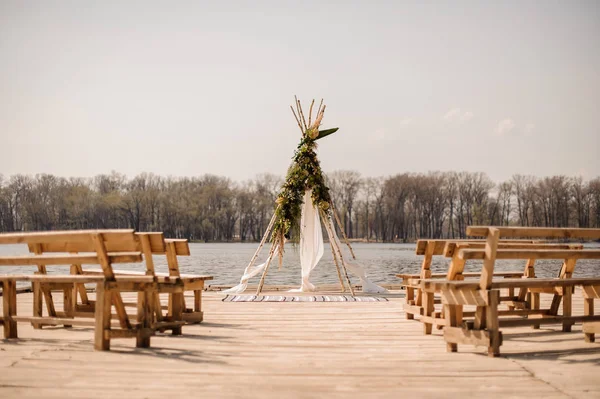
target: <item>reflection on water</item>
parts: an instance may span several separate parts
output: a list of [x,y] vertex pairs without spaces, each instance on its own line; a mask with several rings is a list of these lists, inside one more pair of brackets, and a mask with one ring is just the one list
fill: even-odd
[[[181,273],[214,275],[214,280],[209,284],[237,284],[247,264],[258,247],[255,243],[194,243],[190,245],[192,256],[179,258]],[[394,276],[398,273],[419,272],[422,258],[414,253],[415,244],[377,244],[355,243],[353,247],[359,261],[365,268],[369,277],[376,283],[396,283],[400,281]],[[300,284],[300,267],[298,251],[290,244],[286,249],[282,270],[278,270],[278,262],[276,258],[272,264],[265,284]],[[326,244],[324,257],[313,273],[311,281],[317,284],[338,282],[337,275],[328,243]],[[541,260],[536,263],[536,274],[540,277],[556,277],[562,263],[558,260]],[[580,260],[577,264],[575,276],[600,276],[600,260]],[[497,261],[496,271],[507,271],[520,270],[524,267],[525,261]],[[0,249],[0,256],[5,255],[26,254],[27,250],[26,245],[2,245]],[[431,268],[434,273],[442,273],[447,271],[448,259],[441,257],[434,257]],[[33,273],[37,267],[2,267],[0,273],[16,274]],[[165,256],[155,256],[155,265],[158,272],[168,272]],[[143,270],[142,264],[114,265],[116,269]],[[467,262],[466,271],[480,271],[481,262],[471,261]],[[68,267],[60,266],[48,266],[49,272],[68,273]],[[267,257],[268,248],[264,248],[260,260]],[[585,248],[600,248],[599,244],[588,244]],[[257,276],[251,283],[257,282]]]

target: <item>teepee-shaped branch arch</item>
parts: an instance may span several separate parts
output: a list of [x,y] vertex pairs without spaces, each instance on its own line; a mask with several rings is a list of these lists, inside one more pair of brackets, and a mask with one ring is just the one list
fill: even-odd
[[324,212],[330,212],[331,197],[322,172],[316,152],[317,145],[316,140],[336,131],[337,129],[330,129],[327,134],[321,135],[319,130],[326,108],[322,100],[313,123],[312,118],[314,99],[310,105],[309,117],[309,124],[307,124],[300,101],[295,98],[296,111],[291,107],[294,116],[302,132],[301,140],[294,154],[293,161],[288,170],[286,179],[276,200],[275,223],[271,237],[272,242],[277,243],[278,253],[281,262],[284,251],[285,239],[293,236],[297,238],[300,217],[304,194],[308,190],[312,191],[312,201],[316,208]]
[[[277,197],[275,211],[258,248],[246,269],[239,285],[227,291],[234,293],[242,292],[246,289],[248,279],[263,271],[257,291],[257,296],[262,290],[266,275],[274,257],[278,255],[280,268],[282,264],[286,239],[300,239],[302,249],[308,249],[301,252],[301,258],[303,282],[301,290],[314,290],[314,286],[308,281],[308,276],[323,254],[323,241],[320,223],[324,223],[329,240],[342,291],[345,291],[344,276],[350,292],[355,295],[347,271],[347,267],[362,280],[363,290],[366,284],[372,292],[382,292],[382,288],[369,282],[361,266],[344,259],[340,242],[335,232],[333,203],[316,153],[318,140],[336,132],[338,128],[319,131],[326,108],[321,99],[313,120],[314,99],[311,103],[307,120],[299,100],[295,96],[295,105],[290,107],[302,134],[280,192]],[[261,250],[270,236],[271,245],[266,262],[258,266],[254,266]],[[343,236],[352,254],[351,258],[355,259],[354,253],[345,235]],[[307,239],[308,231],[312,236]]]

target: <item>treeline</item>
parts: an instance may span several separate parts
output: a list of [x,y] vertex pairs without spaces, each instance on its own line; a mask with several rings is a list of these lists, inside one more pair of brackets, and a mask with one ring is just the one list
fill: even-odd
[[[111,175],[99,175],[92,178],[66,178],[45,174],[33,176],[19,175],[0,177],[0,232],[19,231],[77,229],[134,228],[138,231],[163,231],[167,236],[206,241],[260,240],[272,214],[276,196],[283,178],[269,174],[263,174],[250,181],[236,183],[227,178],[211,175],[189,178],[165,177],[144,173],[130,179],[114,171]],[[495,185],[484,173],[454,172],[433,172],[425,174],[399,174],[391,177],[365,178],[355,171],[336,171],[328,174],[327,181],[348,237],[380,241],[408,241],[418,238],[463,237],[467,225],[502,225],[600,227],[600,177],[588,181],[564,176],[537,178],[530,176],[515,175],[509,180]]]

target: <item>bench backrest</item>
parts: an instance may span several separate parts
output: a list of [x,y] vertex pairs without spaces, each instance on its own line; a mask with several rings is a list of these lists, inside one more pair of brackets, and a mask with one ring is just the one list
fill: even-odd
[[136,233],[140,239],[141,247],[146,262],[147,274],[154,274],[155,270],[152,255],[166,255],[169,272],[170,276],[180,277],[180,274],[177,256],[190,256],[190,251],[188,241],[185,239],[165,239],[162,233],[146,232]]
[[[46,273],[46,265],[99,264],[106,279],[114,281],[113,263],[123,263],[142,262],[142,257],[139,249],[139,240],[135,235],[133,230],[80,230],[78,231],[63,231],[41,232],[11,233],[0,234],[0,244],[27,244],[31,253],[29,255],[5,256],[0,257],[0,266],[5,265],[15,266],[24,265],[37,265],[39,272]],[[49,255],[43,254],[48,252],[61,253]]]
[[[421,239],[417,241],[415,251],[416,255],[425,255],[428,251],[428,247],[430,247],[429,252],[433,255],[443,255],[448,244],[471,243],[485,243],[485,239]],[[513,243],[517,244],[522,243],[541,243],[541,240],[510,239],[501,241],[505,243]]]
[[[485,245],[485,240],[479,239],[440,239],[426,240],[417,240],[416,250],[416,254],[424,256],[421,267],[420,276],[422,278],[431,278],[431,266],[433,256],[438,256],[445,255],[449,250],[453,250],[455,245],[478,245]],[[509,247],[512,245],[540,243],[540,240],[516,240],[502,240],[502,245],[506,245]],[[458,273],[462,273],[462,269],[460,269],[460,265],[451,265],[451,266],[448,272],[448,276],[454,275]]]
[[474,237],[488,237],[490,228],[498,231],[499,238],[550,238],[554,238],[588,240],[600,240],[600,229],[594,228],[568,228],[546,227],[532,227],[478,226],[468,226],[466,235]]
[[[519,243],[500,240],[497,247],[502,255],[509,254],[521,253],[523,256],[508,259],[527,259],[523,273],[523,277],[535,277],[535,272],[534,268],[535,262],[538,257],[534,254],[527,257],[522,251],[551,250],[582,250],[584,245],[578,244],[556,244],[536,243],[523,241]],[[444,249],[444,255],[452,259],[449,266],[446,278],[450,280],[460,279],[459,276],[463,274],[466,260],[469,259],[484,259],[486,242],[481,241],[475,242],[448,243]]]
[[[498,249],[525,249],[523,250],[552,249],[557,250],[561,249],[565,250],[578,249],[583,249],[583,244],[555,244],[521,243],[506,243],[503,240],[498,243]],[[444,257],[451,257],[460,249],[485,249],[485,241],[475,243],[459,243],[453,242],[446,244],[443,253]]]
[[[489,289],[491,285],[495,262],[497,258],[512,259],[517,259],[533,257],[547,259],[565,259],[561,273],[561,277],[570,277],[575,266],[576,260],[581,258],[594,259],[600,259],[600,251],[589,251],[577,249],[560,250],[554,249],[522,250],[512,250],[512,253],[498,248],[499,240],[504,237],[513,238],[519,237],[524,238],[558,238],[581,239],[600,239],[600,229],[574,228],[547,228],[519,227],[471,226],[467,228],[467,236],[486,236],[485,247],[479,250],[461,250],[465,256],[472,258],[481,256],[483,263],[480,285],[481,289]],[[498,251],[503,251],[499,257]]]
[[[189,256],[190,252],[187,240],[181,239],[165,239],[162,232],[144,232],[136,233],[132,230],[101,230],[107,253],[129,252],[142,253],[146,264],[146,275],[155,275],[155,270],[152,255],[166,255],[169,268],[169,276],[180,276],[177,260],[177,256]],[[64,233],[68,235],[69,241],[55,239],[38,242],[34,237],[29,237],[27,243],[31,252],[39,255],[45,253],[70,253],[71,264],[77,267],[86,262],[78,262],[77,254],[96,251],[95,243],[82,238],[95,231],[80,231],[76,232],[52,232],[52,237]],[[82,269],[76,273],[85,273]],[[116,263],[130,263],[128,262],[112,262]],[[39,272],[46,273],[45,269]],[[118,256],[117,261],[122,260]]]

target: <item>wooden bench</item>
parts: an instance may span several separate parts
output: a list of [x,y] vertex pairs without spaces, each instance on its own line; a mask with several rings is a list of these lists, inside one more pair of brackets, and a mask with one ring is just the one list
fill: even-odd
[[[452,258],[447,278],[450,280],[462,280],[465,263],[467,259],[459,255],[460,250],[483,250],[485,247],[485,243],[467,243],[449,244],[445,249],[445,256]],[[532,289],[521,288],[519,293],[516,297],[514,293],[514,288],[508,288],[508,297],[501,297],[501,302],[507,302],[509,311],[516,309],[531,309],[535,310],[540,308],[540,292]],[[507,256],[510,250],[582,250],[583,244],[503,244],[503,241],[499,241],[498,248],[503,250]],[[525,278],[535,278],[535,263],[538,255],[534,252],[532,256],[527,259],[522,275]],[[566,269],[558,272],[558,277],[564,278],[569,277],[572,273],[567,276]],[[502,274],[495,271],[493,277],[498,277]],[[523,259],[525,258],[508,257],[505,259]],[[539,328],[539,325],[535,325],[534,328]]]
[[[457,246],[466,246],[479,247],[486,244],[483,240],[436,240],[418,240],[416,247],[416,254],[424,257],[422,262],[420,274],[397,274],[396,277],[403,279],[402,284],[405,288],[406,294],[404,308],[407,319],[414,319],[415,315],[420,316],[420,321],[426,312],[424,295],[420,288],[420,279],[443,278],[448,278],[454,280],[460,280],[466,278],[476,278],[480,277],[480,273],[464,273],[461,269],[461,273],[456,273],[456,268],[452,269],[454,273],[451,277],[448,273],[431,274],[431,264],[434,256],[439,256],[452,257]],[[538,248],[546,245],[540,240],[503,240],[499,245],[506,248]],[[495,277],[510,278],[514,278],[526,275],[531,274],[533,263],[530,261],[524,271],[495,272]],[[431,334],[431,325],[436,323],[439,318],[443,323],[443,318],[440,319],[441,313],[434,315],[433,323],[426,323],[424,327],[427,334]],[[426,304],[430,308],[429,313],[434,313],[433,304],[442,302],[434,299]],[[555,248],[565,248],[563,245]]]
[[[466,278],[480,278],[482,273],[464,273],[465,261],[459,255],[459,249],[482,249],[485,245],[484,241],[447,242],[443,251],[444,256],[452,258],[445,278],[454,281],[460,281]],[[425,334],[431,334],[434,325],[440,328],[447,325],[448,321],[445,317],[443,307],[440,312],[435,311],[434,304],[442,301],[434,299],[434,292],[422,292],[423,302],[423,313],[420,320],[423,324]],[[532,250],[583,249],[582,244],[549,244],[541,242],[521,240],[503,240],[498,243],[498,249],[515,250]],[[514,293],[514,288],[508,288],[508,296],[501,297],[501,302],[506,302],[509,310],[500,310],[501,314],[510,315],[515,308],[523,309],[530,308],[532,294],[526,289],[521,289],[517,297]],[[493,278],[515,278],[520,277],[535,278],[535,258],[526,258],[526,264],[523,272],[500,272],[494,271]],[[539,309],[539,293],[534,293],[533,304],[533,309]],[[462,317],[473,317],[475,312],[464,312]]]
[[[145,262],[145,271],[121,270],[114,270],[115,276],[131,276],[142,275],[155,276],[157,282],[174,279],[183,283],[183,292],[173,292],[168,294],[168,305],[163,307],[157,292],[153,299],[153,310],[152,327],[158,330],[172,330],[174,335],[180,335],[182,325],[188,323],[200,323],[203,319],[203,313],[201,309],[201,298],[204,287],[204,282],[213,278],[212,276],[188,275],[181,275],[178,263],[177,256],[189,256],[190,252],[187,240],[177,239],[165,239],[163,233],[157,232],[145,233],[135,233],[136,239],[136,250],[142,252]],[[49,244],[36,248],[30,245],[30,252],[50,253],[63,252],[77,253],[89,250],[84,245],[73,243],[61,243],[59,244]],[[73,296],[80,299],[79,303],[75,299],[75,306],[80,311],[93,312],[95,303],[89,300],[84,286],[79,285],[74,288]],[[95,275],[102,274],[102,270],[85,268],[80,264],[72,264],[70,272],[75,275]],[[156,273],[153,255],[166,255],[169,273]],[[184,291],[193,291],[194,301],[193,307],[187,308],[185,301]],[[136,306],[136,303],[125,303],[125,306]],[[112,248],[109,243],[109,250],[115,250],[119,247]],[[162,309],[167,310],[167,315],[163,314]],[[34,289],[34,294],[38,289]]]
[[[181,274],[179,267],[178,256],[191,256],[188,240],[184,239],[164,239],[164,250],[153,252],[153,254],[166,256],[168,268],[168,276],[179,278],[183,283],[185,292],[181,294],[174,294],[169,296],[168,306],[165,308],[168,312],[168,317],[173,317],[173,308],[181,305],[183,321],[187,323],[199,323],[203,321],[203,312],[201,307],[202,301],[202,293],[205,286],[205,281],[213,280],[213,276],[201,275]],[[194,296],[193,306],[188,307],[186,304],[184,293],[190,290]],[[157,233],[138,233],[143,241],[145,236],[151,236]],[[145,259],[151,259],[152,256],[144,250]],[[154,274],[161,277],[167,276],[166,274],[158,273]],[[180,300],[180,305],[175,303]]]
[[[27,255],[9,256],[0,256],[0,266],[37,266],[38,272],[33,275],[1,275],[0,279],[3,289],[3,313],[0,321],[4,325],[4,338],[18,338],[17,322],[32,322],[37,329],[47,325],[82,326],[95,326],[94,346],[96,350],[109,350],[111,338],[136,337],[136,346],[141,347],[149,347],[153,330],[151,326],[153,307],[153,298],[156,292],[183,292],[183,283],[176,279],[164,279],[160,282],[153,276],[115,276],[112,265],[116,263],[137,263],[143,260],[141,252],[137,251],[138,239],[132,230],[101,230],[91,231],[41,232],[0,234],[0,244],[26,244],[34,248],[35,253]],[[89,312],[81,312],[76,308],[73,293],[76,286],[82,286],[87,283],[96,284],[95,320],[83,320],[79,318],[89,316]],[[33,317],[17,316],[17,306],[16,283],[24,281],[31,282],[34,287]],[[58,265],[81,265],[84,264],[96,264],[101,266],[103,275],[91,276],[47,275],[47,267]],[[138,299],[136,320],[132,321],[127,313],[120,292],[136,292]],[[85,249],[85,253],[44,254],[42,249],[56,245],[73,246]],[[56,289],[64,292],[64,306],[62,312],[56,312],[51,293]],[[119,328],[111,325],[112,314],[111,310],[114,305]],[[43,315],[43,303],[45,299],[48,315]]]
[[[167,307],[162,305],[158,296],[156,298],[155,314],[157,325],[161,329],[168,328],[168,323],[182,321],[187,324],[194,324],[203,322],[202,295],[206,281],[212,280],[214,276],[182,274],[179,269],[178,256],[191,256],[188,240],[184,239],[165,239],[162,232],[140,232],[136,234],[140,237],[141,248],[146,264],[146,274],[157,276],[159,279],[167,277],[177,278],[182,281],[184,288],[183,293],[177,293],[169,294]],[[153,255],[166,255],[168,273],[159,273],[155,271]],[[190,308],[186,304],[184,292],[193,292],[194,299],[193,304]],[[130,275],[136,272],[120,270],[116,274]],[[180,328],[173,328],[173,335],[181,334]],[[167,314],[163,315],[161,310],[167,310]],[[181,314],[180,318],[175,317],[175,314]]]
[[[444,335],[448,351],[457,351],[457,344],[469,344],[487,346],[489,356],[499,356],[502,339],[500,328],[518,326],[548,324],[562,324],[564,331],[569,331],[574,323],[583,322],[587,341],[593,341],[600,316],[593,316],[593,298],[597,298],[600,291],[600,278],[573,279],[572,275],[578,259],[600,259],[600,250],[572,249],[507,249],[499,248],[499,239],[520,237],[553,238],[600,239],[600,229],[485,227],[468,227],[467,234],[471,236],[487,236],[484,248],[468,248],[458,249],[453,257],[459,266],[468,260],[475,259],[483,260],[482,272],[479,281],[459,281],[427,279],[421,281],[421,288],[431,296],[436,292],[440,292],[447,320]],[[559,277],[554,279],[517,279],[493,280],[494,267],[497,259],[557,259],[563,261]],[[550,309],[516,309],[504,312],[499,309],[501,290],[517,289],[541,293],[549,293],[554,294]],[[572,293],[575,286],[581,286],[586,296],[585,303],[584,316],[572,316]],[[464,322],[463,305],[475,306],[474,319]],[[563,310],[562,315],[557,314],[562,300]],[[512,318],[503,318],[499,316],[512,316]]]

